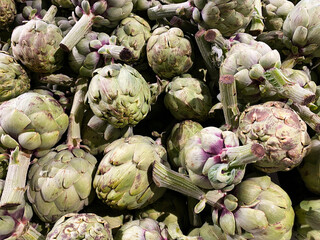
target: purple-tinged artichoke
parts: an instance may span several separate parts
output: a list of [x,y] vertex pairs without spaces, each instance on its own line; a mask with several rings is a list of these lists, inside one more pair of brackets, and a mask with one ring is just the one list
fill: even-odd
[[58,70],[63,66],[64,52],[60,49],[59,44],[63,37],[60,29],[55,24],[49,23],[54,16],[57,9],[53,5],[43,18],[44,19],[33,19],[27,22],[26,24],[16,27],[12,33],[11,44],[13,56],[29,69],[34,72],[41,73],[52,73]]
[[192,56],[193,51],[192,50],[191,42],[185,37],[183,32],[180,28],[164,26],[156,28],[153,32],[147,43],[147,59],[150,66],[153,70],[160,78],[164,78],[169,80],[174,77],[182,74],[187,72],[193,65]]
[[294,111],[286,104],[282,102],[272,101],[248,107],[241,115],[239,121],[239,126],[237,132],[239,138],[243,144],[254,143],[258,143],[262,144],[266,152],[265,157],[261,160],[255,163],[255,165],[259,170],[270,173],[280,171],[287,171],[299,165],[308,152],[311,141],[307,129],[306,123],[300,118],[298,114]]
[[121,138],[114,141],[106,147],[104,156],[99,165],[95,175],[93,185],[99,198],[106,204],[113,208],[120,209],[135,209],[144,207],[154,202],[164,194],[165,189],[157,188],[151,180],[150,169],[154,162],[159,162],[168,165],[167,160],[167,154],[165,148],[148,137],[138,135],[134,135],[127,138]]
[[114,239],[117,240],[147,240],[151,239],[156,240],[168,240],[172,239],[169,236],[167,228],[163,223],[157,221],[150,218],[146,218],[139,220],[135,220],[125,223],[117,232]]
[[91,213],[83,213],[79,214],[71,213],[63,216],[57,221],[51,230],[48,234],[46,238],[48,240],[54,240],[77,239],[92,239],[109,240],[113,240],[111,229],[108,222],[102,218],[95,214]]

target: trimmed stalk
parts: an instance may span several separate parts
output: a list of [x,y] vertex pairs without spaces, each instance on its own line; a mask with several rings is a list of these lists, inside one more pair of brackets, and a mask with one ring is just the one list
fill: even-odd
[[74,95],[73,102],[69,117],[69,124],[67,138],[67,144],[70,150],[71,149],[76,148],[80,148],[81,136],[81,123],[83,118],[84,110],[85,104],[84,106],[86,91],[87,93],[87,79],[81,78],[77,80],[77,82],[76,91]]
[[21,236],[18,238],[21,240],[45,240],[45,237],[34,228],[32,226],[28,226],[28,228],[26,232]]
[[112,45],[103,45],[98,51],[99,54],[105,55],[112,58],[116,60],[121,60],[125,61],[126,60],[130,60],[133,56],[132,52],[127,48],[122,46]]
[[308,90],[302,87],[297,83],[292,82],[291,80],[284,75],[280,69],[276,68],[273,68],[267,71],[266,71],[265,75],[264,75],[266,79],[276,90],[282,96],[292,100],[295,103],[303,105],[307,105],[315,99],[315,94]]
[[168,18],[184,13],[191,13],[193,8],[194,8],[190,3],[189,1],[185,2],[176,4],[158,5],[154,7],[148,9],[147,13],[150,20],[155,20],[164,18]]
[[317,114],[311,111],[309,107],[293,103],[293,104],[289,106],[296,111],[302,119],[304,121],[315,131],[318,133],[320,132],[320,116]]
[[45,14],[43,18],[41,19],[44,21],[48,23],[54,22],[55,16],[58,10],[56,6],[55,5],[51,5],[47,12]]
[[185,195],[196,199],[203,203],[207,203],[212,206],[222,209],[224,206],[217,202],[226,195],[225,194],[217,190],[205,192],[194,184],[193,184],[189,178],[184,175],[174,171],[162,164],[154,161],[152,173],[153,180],[158,187],[162,187],[167,188]]
[[240,112],[237,105],[237,99],[236,82],[233,75],[225,75],[220,77],[219,82],[219,86],[221,97],[221,101],[222,103],[224,116],[227,128],[229,129],[234,127],[235,128],[237,127],[237,123]]
[[30,164],[31,154],[23,151],[19,151],[19,147],[16,147],[14,151],[11,152],[9,165],[5,183],[0,202],[0,208],[8,208],[20,205],[25,202],[24,196],[26,188],[26,182],[28,169]]
[[234,147],[227,148],[226,151],[221,154],[221,158],[229,163],[229,166],[232,167],[239,166],[251,163],[255,163],[257,161],[261,159],[265,156],[265,150],[263,146],[257,143],[250,143],[252,144],[247,144],[242,146]]
[[262,9],[261,0],[255,0],[254,4],[255,6],[254,14],[252,19],[251,21],[251,25],[250,30],[249,30],[252,35],[258,35],[263,32],[264,28],[264,24],[263,20]]
[[76,23],[68,33],[62,40],[60,43],[60,47],[65,51],[71,51],[74,46],[88,33],[92,26],[94,22],[95,15],[89,11],[89,15],[84,13],[80,19]]

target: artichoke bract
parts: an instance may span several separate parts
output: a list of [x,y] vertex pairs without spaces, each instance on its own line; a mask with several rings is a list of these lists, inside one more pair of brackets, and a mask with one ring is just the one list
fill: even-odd
[[28,175],[28,187],[27,192],[29,203],[30,201],[35,212],[42,221],[51,223],[56,221],[65,214],[73,212],[77,212],[90,203],[93,198],[94,194],[92,187],[92,177],[95,172],[97,160],[94,156],[86,152],[82,149],[76,149],[68,150],[68,145],[60,145],[39,159],[37,161],[30,169]]
[[95,175],[93,185],[99,198],[110,207],[118,209],[134,209],[141,208],[156,201],[160,197],[164,194],[165,189],[157,188],[150,178],[150,169],[154,161],[155,162],[160,162],[168,165],[166,152],[165,148],[155,142],[155,141],[148,137],[137,135],[133,135],[133,136],[116,140],[106,147],[104,156],[99,165]]
[[295,221],[297,235],[296,233],[295,237],[299,240],[314,240],[319,239],[320,235],[320,229],[319,225],[320,217],[320,200],[318,199],[313,199],[311,200],[304,200],[300,202],[298,206],[296,206],[294,210],[295,210],[296,219]]
[[71,213],[63,216],[57,221],[51,230],[48,234],[46,238],[48,240],[54,240],[77,239],[92,239],[109,240],[113,240],[111,229],[108,222],[101,217],[95,214],[91,213],[85,213],[79,214]]
[[6,145],[6,141],[9,145],[7,147],[12,148],[11,142],[16,142],[16,147],[18,144],[23,148],[29,150],[47,150],[53,147],[61,138],[68,126],[68,115],[64,113],[63,109],[59,103],[52,97],[48,95],[44,95],[34,92],[27,92],[5,102],[0,105],[0,123],[2,134],[2,144]]
[[21,94],[29,90],[30,86],[30,79],[23,67],[10,55],[5,52],[0,52],[0,102],[16,97]]
[[121,21],[118,26],[112,33],[117,37],[117,42],[123,46],[127,48],[133,53],[133,57],[125,62],[135,63],[144,57],[146,53],[146,44],[151,35],[151,28],[148,22],[139,16],[134,14],[130,14],[129,16]]
[[140,73],[135,69],[128,65],[112,64],[96,70],[94,76],[90,82],[87,95],[89,104],[91,109],[95,115],[107,121],[114,126],[118,128],[123,128],[126,126],[134,126],[147,116],[148,112],[150,111],[151,99],[151,91],[148,84]]
[[212,0],[190,0],[179,4],[175,4],[161,5],[148,9],[148,15],[151,20],[159,19],[167,17],[180,16],[186,17],[190,19],[195,23],[206,29],[217,29],[225,36],[230,36],[239,31],[243,31],[251,21],[253,14],[255,5],[254,4],[254,0],[235,0],[224,2],[226,1]]
[[319,31],[320,23],[319,19],[320,9],[320,2],[317,0],[300,0],[288,14],[283,24],[283,40],[286,45],[291,51],[293,55],[305,56],[311,58],[320,56],[320,51],[319,44],[320,38]]
[[287,171],[299,165],[310,148],[311,141],[307,129],[306,123],[300,118],[298,114],[294,111],[285,103],[276,101],[272,101],[248,107],[241,115],[239,121],[239,126],[237,132],[239,138],[243,144],[251,143],[253,142],[262,144],[264,146],[266,153],[265,158],[255,163],[255,166],[262,171],[267,172]]
[[188,139],[198,132],[203,128],[200,123],[190,120],[185,120],[183,121],[175,124],[171,130],[170,134],[167,139],[166,143],[166,147],[169,159],[170,164],[174,167],[178,168],[182,167],[182,164],[179,159],[179,154],[181,150],[184,146]]
[[0,4],[0,29],[6,29],[13,23],[15,16],[17,12],[16,5],[14,0],[2,0]]
[[54,13],[54,7],[51,7],[46,14],[43,19],[32,19],[25,24],[17,27],[13,30],[11,38],[11,44],[13,56],[29,69],[34,72],[43,73],[52,73],[58,70],[63,66],[64,54],[63,50],[58,46],[63,37],[62,32],[55,24],[49,23]]
[[160,223],[150,218],[143,218],[145,219],[138,220],[134,220],[130,222],[125,223],[118,231],[114,239],[117,240],[152,240],[150,239],[157,240],[168,240],[172,239],[170,238],[168,233],[167,228],[164,224],[160,222]]
[[177,120],[185,120],[189,119],[197,121],[203,121],[207,120],[210,110],[212,106],[212,98],[209,87],[206,84],[206,83],[196,78],[194,78],[189,74],[183,74],[183,75],[175,77],[170,81],[166,88],[166,93],[164,99],[164,103],[166,107]]
[[169,79],[187,72],[191,68],[193,64],[192,57],[192,47],[190,41],[185,37],[183,32],[180,28],[164,26],[156,28],[153,32],[147,43],[147,59],[150,66],[153,70],[160,78],[164,78]]
[[319,170],[320,164],[320,160],[319,156],[320,152],[320,140],[317,138],[313,138],[311,141],[310,147],[310,151],[304,158],[302,162],[298,167],[298,170],[303,181],[308,190],[316,194],[320,195],[320,183],[319,185],[320,179]]

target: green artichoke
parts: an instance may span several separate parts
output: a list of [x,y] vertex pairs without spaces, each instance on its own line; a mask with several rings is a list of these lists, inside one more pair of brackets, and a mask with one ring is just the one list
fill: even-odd
[[5,52],[0,52],[0,102],[2,102],[18,96],[19,95],[29,90],[30,86],[30,80],[26,72],[20,64],[10,55]]
[[14,0],[2,0],[0,4],[0,28],[1,30],[5,29],[9,29],[10,26],[14,21],[15,16],[17,12],[16,5]]
[[300,164],[302,160],[309,150],[311,141],[307,129],[306,123],[289,106],[282,102],[272,101],[248,107],[241,115],[239,121],[239,126],[237,132],[240,140],[244,144],[255,142],[263,145],[266,152],[265,158],[255,163],[255,166],[260,170],[266,172],[288,171]]
[[316,137],[311,140],[310,149],[310,151],[304,158],[302,162],[298,167],[298,170],[303,181],[308,190],[316,194],[320,195],[320,177],[318,172],[320,165],[320,161],[319,157],[320,151],[320,140]]
[[319,239],[320,235],[320,200],[318,199],[315,199],[311,200],[305,200],[300,202],[299,205],[295,207],[296,221],[295,219],[296,231],[297,231],[296,238],[299,240],[314,240]]
[[190,41],[185,37],[183,32],[180,28],[164,26],[156,28],[153,32],[147,43],[147,59],[150,66],[157,75],[161,78],[165,78],[169,79],[187,72],[191,68],[193,64],[192,57],[192,47]]
[[304,56],[312,58],[320,56],[320,49],[319,47],[320,35],[318,34],[320,26],[319,16],[320,14],[320,2],[317,0],[300,0],[288,14],[283,24],[283,39],[286,45],[291,51],[293,55]]
[[144,119],[150,110],[151,100],[151,92],[148,84],[140,73],[133,68],[127,65],[116,64],[112,64],[96,70],[94,76],[90,82],[87,95],[90,107],[94,114],[100,118],[107,120],[109,123],[118,128],[123,128],[126,126],[133,126],[139,123],[143,119]]
[[8,147],[13,148],[19,144],[22,148],[29,150],[47,150],[53,147],[61,138],[68,126],[68,117],[64,112],[61,106],[53,97],[33,92],[26,92],[1,104],[0,109],[1,143]]
[[[68,59],[69,65],[73,71],[81,76],[91,78],[95,69],[108,65],[115,60],[127,60],[131,59],[132,55],[129,49],[124,47],[117,45],[117,39],[114,35],[110,36],[103,32],[94,32],[92,31],[87,34],[79,41],[68,55]],[[103,52],[105,54],[100,54]]]
[[199,24],[201,28],[210,29],[217,29],[225,36],[230,36],[239,31],[243,31],[247,27],[251,20],[253,15],[255,5],[254,4],[254,0],[233,0],[229,1],[209,0],[190,0],[179,4],[173,4],[161,5],[148,9],[148,15],[151,20],[168,17],[179,16],[185,17],[194,23]]
[[125,223],[118,231],[114,239],[117,240],[171,240],[168,233],[166,226],[162,223],[157,222],[157,221],[150,218],[146,218],[144,219],[138,220],[134,220],[130,222]]
[[97,161],[95,157],[81,149],[76,149],[68,150],[67,145],[58,145],[55,149],[39,159],[35,164],[33,164],[28,174],[28,187],[27,192],[29,203],[30,201],[35,212],[42,221],[51,223],[56,221],[65,214],[79,211],[91,201],[93,197],[92,180],[92,176],[94,175]]
[[155,142],[155,141],[148,137],[137,135],[133,135],[133,136],[116,140],[106,147],[105,154],[98,167],[94,180],[93,185],[99,198],[110,207],[120,209],[134,209],[141,208],[156,201],[160,197],[164,194],[165,189],[157,188],[150,178],[150,169],[154,161],[168,164],[166,158],[167,157],[165,148]]
[[164,99],[164,103],[166,107],[177,120],[184,120],[191,119],[197,121],[203,121],[207,120],[209,113],[212,106],[212,98],[209,87],[206,84],[206,83],[196,78],[194,78],[189,74],[183,74],[183,75],[175,77],[169,83],[166,88],[166,93]]
[[13,56],[29,69],[34,72],[43,73],[52,73],[58,70],[63,66],[64,52],[60,49],[59,44],[63,37],[60,29],[55,24],[51,24],[50,21],[55,13],[54,12],[54,6],[46,14],[43,19],[32,19],[25,24],[17,27],[13,30],[11,38],[11,44]]
[[16,14],[15,21],[16,25],[22,25],[26,23],[28,21],[32,19],[43,19],[43,18],[47,11],[48,7],[49,7],[47,3],[51,2],[49,1],[35,0],[25,0],[25,5],[22,10],[18,11],[17,16]]
[[294,8],[294,4],[291,1],[287,0],[262,0],[262,12],[264,19],[265,26],[268,31],[277,30],[282,30],[283,24],[289,12]]
[[113,240],[111,229],[108,222],[102,218],[95,214],[91,213],[83,213],[79,214],[71,213],[63,216],[57,221],[51,230],[47,235],[46,240],[56,240],[87,239],[92,239],[109,240]]
[[151,34],[151,28],[148,22],[139,16],[131,13],[128,17],[122,20],[112,34],[117,37],[117,42],[121,45],[129,49],[133,53],[133,57],[126,62],[134,63],[146,55],[146,41],[150,38]]
[[182,167],[182,163],[180,162],[179,155],[180,152],[183,148],[186,143],[188,139],[198,132],[203,128],[200,123],[190,120],[185,120],[183,121],[175,124],[171,130],[170,134],[167,139],[166,142],[166,147],[170,164],[174,167],[178,168]]

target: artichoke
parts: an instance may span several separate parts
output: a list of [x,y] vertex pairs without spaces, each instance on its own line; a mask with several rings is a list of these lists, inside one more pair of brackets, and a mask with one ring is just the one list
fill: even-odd
[[52,6],[45,15],[43,19],[32,19],[25,24],[17,27],[12,31],[11,44],[13,56],[29,69],[34,72],[43,73],[52,73],[58,70],[63,66],[64,52],[60,49],[59,44],[63,37],[60,29],[55,24],[51,24],[50,22],[54,15],[55,7]]
[[311,58],[320,56],[319,40],[320,41],[318,32],[320,27],[319,15],[320,3],[318,0],[300,0],[288,14],[283,24],[283,39],[285,44],[291,51],[293,55],[303,56]]
[[96,70],[94,76],[90,82],[87,95],[90,107],[94,114],[100,118],[107,120],[109,123],[118,128],[123,128],[126,126],[133,126],[139,123],[143,119],[144,119],[150,110],[151,100],[151,92],[148,84],[140,73],[133,68],[127,65],[116,64],[112,64]]
[[150,181],[150,169],[154,161],[168,164],[166,158],[167,157],[165,148],[155,142],[155,141],[148,137],[138,135],[134,135],[127,138],[121,138],[114,141],[106,147],[105,154],[98,167],[94,180],[93,185],[99,198],[110,207],[118,209],[134,209],[141,208],[156,201],[160,197],[164,194],[165,189],[157,188],[154,183]]
[[115,60],[128,60],[132,58],[132,53],[126,47],[116,45],[117,38],[114,36],[109,36],[108,34],[101,32],[94,32],[92,31],[87,34],[77,43],[68,56],[69,65],[73,71],[81,76],[91,78],[95,69],[99,68],[109,64]]
[[40,219],[45,222],[54,222],[67,213],[76,212],[80,211],[85,206],[89,204],[93,197],[92,181],[92,177],[94,174],[97,161],[95,157],[81,149],[76,149],[68,150],[67,145],[58,145],[55,149],[39,159],[32,166],[28,174],[28,190],[27,188],[28,199],[32,204],[33,209]]
[[156,28],[153,32],[147,43],[147,59],[150,66],[157,75],[161,78],[165,78],[169,79],[187,72],[193,64],[192,57],[192,49],[191,42],[185,37],[183,32],[180,28],[164,26]]
[[243,146],[239,146],[239,140],[235,133],[228,131],[223,131],[215,127],[207,127],[202,129],[187,140],[179,155],[179,160],[182,165],[187,171],[191,181],[198,186],[205,189],[222,189],[228,187],[232,187],[241,182],[245,172],[244,165],[247,163],[258,161],[264,157],[264,150],[262,146],[258,144]]
[[265,26],[268,31],[277,30],[282,30],[283,24],[289,12],[294,8],[294,4],[291,1],[287,0],[262,0],[262,12],[264,19]]
[[160,223],[150,218],[143,218],[145,219],[138,220],[134,220],[130,222],[125,223],[118,231],[114,239],[117,240],[169,240],[172,238],[170,238],[168,233],[167,228],[164,224],[160,222]]
[[166,147],[170,164],[174,167],[178,168],[182,167],[182,163],[180,162],[179,155],[180,152],[183,148],[186,143],[188,139],[198,132],[203,128],[200,124],[194,121],[190,120],[185,120],[183,121],[175,124],[171,130],[170,134],[167,139],[166,142]]
[[175,4],[161,5],[148,9],[148,15],[151,20],[153,20],[166,17],[181,16],[191,20],[194,24],[199,24],[201,28],[210,29],[217,29],[225,36],[230,36],[239,31],[243,31],[251,21],[253,14],[255,5],[254,4],[254,0],[233,0],[225,2],[226,1],[212,0],[204,0],[200,1],[196,0],[190,0],[179,4]]
[[112,34],[117,37],[117,42],[121,45],[129,49],[133,53],[133,57],[125,62],[135,63],[146,54],[146,41],[150,38],[151,34],[151,28],[148,22],[139,16],[131,13],[128,17],[122,20]]
[[2,102],[18,96],[19,95],[29,90],[30,86],[30,80],[26,72],[20,64],[10,55],[5,52],[0,52],[0,83],[1,81],[0,88],[0,102]]
[[72,0],[51,0],[52,4],[56,4],[55,5],[60,7],[62,8],[73,9],[74,7]]
[[243,144],[251,143],[253,142],[262,144],[264,146],[266,153],[265,157],[254,165],[260,170],[266,172],[288,171],[299,165],[304,157],[308,152],[311,141],[307,129],[306,123],[289,106],[282,102],[271,101],[265,103],[248,107],[241,115],[239,121],[239,126],[237,131],[239,138]]
[[311,200],[305,200],[300,202],[298,206],[295,207],[296,220],[295,222],[297,234],[296,233],[296,238],[299,240],[315,240],[319,238],[320,236],[320,200],[318,199],[315,199]]
[[183,74],[183,75],[175,77],[169,83],[166,88],[166,93],[164,99],[164,103],[174,117],[178,120],[185,120],[189,119],[197,121],[203,121],[207,120],[210,110],[212,106],[212,98],[209,87],[206,84],[206,83],[196,78],[194,78],[189,74]]
[[51,230],[48,234],[46,238],[48,240],[81,239],[92,239],[109,240],[113,240],[111,229],[108,222],[102,218],[95,214],[91,213],[85,213],[79,214],[71,213],[63,216],[57,221]]
[[298,167],[298,170],[303,181],[308,190],[316,194],[320,195],[320,177],[318,172],[320,164],[319,154],[320,152],[320,140],[316,137],[311,140],[310,148],[310,152],[304,158],[302,162]]
[[72,2],[75,7],[75,12],[80,18],[60,43],[60,45],[63,49],[67,51],[71,51],[72,49],[79,41],[81,39],[89,32],[92,26],[97,27],[102,27],[113,28],[117,26],[120,21],[128,16],[131,12],[133,8],[133,0],[126,0],[122,1],[114,0],[73,0]]
[[48,6],[47,2],[51,2],[50,1],[36,0],[26,0],[25,3],[25,5],[22,10],[19,11],[15,18],[15,24],[18,25],[22,25],[26,23],[28,21],[32,19],[43,19],[43,18],[47,11],[46,10]]
[[16,5],[14,0],[2,0],[0,4],[0,28],[1,30],[5,29],[9,29],[10,25],[13,23],[15,16],[17,12]]
[[3,145],[10,144],[6,147],[12,148],[11,142],[16,142],[15,146],[19,145],[23,148],[29,150],[47,150],[53,147],[61,138],[68,126],[68,117],[64,112],[61,106],[53,97],[33,92],[27,92],[5,102],[0,105],[0,123],[2,134],[2,141]]

